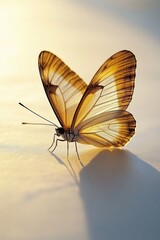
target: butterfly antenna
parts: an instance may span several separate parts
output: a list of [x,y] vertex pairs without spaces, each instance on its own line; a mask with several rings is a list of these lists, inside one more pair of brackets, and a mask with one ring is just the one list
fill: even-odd
[[28,122],[22,122],[22,124],[36,125],[42,125],[49,126],[53,126],[53,124],[48,124],[50,123],[46,124],[48,123],[42,123]]
[[[51,121],[38,114],[32,110],[28,108],[28,107],[23,104],[19,102],[19,106],[20,105],[34,114],[46,121],[50,123],[50,126],[51,125],[57,127],[58,129],[58,126]],[[25,122],[24,122],[21,124],[30,124]],[[38,124],[41,125],[49,125],[49,124]],[[36,123],[35,124],[36,126]]]

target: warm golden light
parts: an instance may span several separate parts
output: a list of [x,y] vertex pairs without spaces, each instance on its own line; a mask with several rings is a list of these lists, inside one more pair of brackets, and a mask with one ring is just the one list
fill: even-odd
[[[0,0],[0,240],[76,240],[89,240],[106,239],[123,239],[132,240],[160,239],[159,177],[160,161],[160,115],[159,106],[160,84],[160,33],[159,29],[160,17],[159,11],[160,5],[160,0],[136,0],[132,1],[124,0],[30,0]],[[116,69],[110,68],[112,94],[108,99],[113,103],[107,106],[102,104],[105,100],[105,94],[101,95],[104,83],[95,79],[98,84],[81,103],[82,111],[78,110],[73,124],[74,133],[84,137],[79,142],[85,143],[87,131],[87,141],[90,132],[89,143],[95,145],[95,141],[106,144],[106,138],[112,145],[125,144],[134,132],[135,122],[132,116],[126,113],[121,119],[112,120],[119,110],[108,112],[114,106],[118,108],[121,106],[134,115],[137,122],[135,137],[124,148],[111,151],[84,144],[78,144],[78,151],[85,166],[80,172],[80,166],[76,154],[74,142],[70,142],[69,156],[80,180],[77,186],[71,174],[66,168],[67,142],[59,142],[55,152],[51,154],[47,150],[53,140],[54,126],[21,125],[21,122],[46,123],[20,106],[19,101],[37,113],[60,127],[58,119],[53,110],[60,115],[63,124],[67,128],[71,126],[73,116],[82,96],[94,74],[104,61],[115,53],[125,49],[129,50],[135,54],[137,60],[136,83],[132,102],[133,83],[132,79],[126,82],[125,87],[128,91],[128,99],[124,90],[123,84],[118,84],[117,75],[113,76]],[[58,87],[48,87],[48,96],[52,95],[52,108],[48,102],[39,73],[38,62],[38,57],[41,51],[50,51],[60,58],[80,76],[74,75],[77,80],[77,84],[72,84],[66,75],[56,70],[56,78],[63,82],[62,93]],[[67,114],[61,111],[66,108],[63,99],[65,94],[65,102],[71,94],[77,91],[77,95],[67,102]],[[100,95],[101,108],[88,113]],[[134,58],[129,56],[131,66],[134,70]],[[68,140],[73,140],[73,134],[67,133]],[[98,111],[100,115],[100,121],[94,116]],[[129,75],[133,78],[134,72],[128,71]],[[65,129],[59,129],[58,133],[63,133]],[[45,72],[44,85],[48,73]],[[109,120],[110,124],[105,123],[105,118]],[[105,78],[107,72],[102,71]],[[55,101],[61,109],[55,106]],[[102,114],[107,108],[107,114]],[[93,118],[91,126],[89,119]],[[118,70],[122,68],[116,64]],[[94,137],[97,131],[99,136]],[[106,94],[110,93],[109,88]]]

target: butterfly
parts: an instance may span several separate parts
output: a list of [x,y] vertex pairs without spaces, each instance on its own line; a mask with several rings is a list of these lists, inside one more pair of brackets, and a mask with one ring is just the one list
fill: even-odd
[[136,122],[132,114],[127,111],[126,110],[132,98],[135,82],[136,59],[133,53],[127,50],[123,50],[118,52],[105,61],[98,71],[97,71],[88,85],[58,57],[49,51],[42,51],[39,56],[38,62],[40,74],[43,86],[51,106],[59,122],[60,126],[55,128],[55,133],[53,142],[51,148],[56,140],[55,149],[57,146],[58,141],[74,142],[78,155],[77,147],[77,143],[86,144],[102,148],[115,148],[124,146],[135,133]]

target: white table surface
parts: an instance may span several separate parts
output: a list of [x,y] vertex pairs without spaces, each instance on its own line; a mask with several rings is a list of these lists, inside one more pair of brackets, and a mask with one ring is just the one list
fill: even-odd
[[[160,240],[160,106],[160,54],[159,1],[128,1],[124,0],[108,1],[74,1],[68,0],[55,1],[36,1],[0,0],[0,78],[1,82],[0,93],[0,116],[1,120],[0,127],[1,136],[0,141],[0,240],[77,240],[81,239],[86,240]],[[85,167],[80,170],[77,164],[74,145],[70,144],[70,159],[79,179],[79,184],[76,183],[62,161],[66,162],[66,145],[63,141],[56,149],[55,155],[51,155],[47,150],[52,140],[54,129],[46,126],[37,126],[21,125],[21,121],[36,122],[44,122],[18,105],[20,101],[40,114],[57,123],[56,119],[43,90],[37,67],[38,55],[42,50],[48,50],[56,54],[62,59],[88,83],[101,64],[113,54],[123,49],[131,50],[137,57],[137,71],[135,92],[128,110],[133,113],[137,121],[136,134],[128,144],[121,150],[110,151],[79,145],[79,152]]]

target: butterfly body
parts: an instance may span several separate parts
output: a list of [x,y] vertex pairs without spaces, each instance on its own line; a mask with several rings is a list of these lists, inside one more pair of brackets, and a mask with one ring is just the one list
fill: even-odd
[[65,140],[69,142],[75,142],[76,140],[76,136],[74,132],[69,129],[67,130],[63,129],[65,128],[60,127],[55,129],[56,131],[56,135],[59,137],[61,137]]
[[121,147],[125,145],[135,133],[136,122],[132,114],[126,111],[127,108],[132,98],[134,89],[136,62],[134,54],[127,50],[121,50],[105,61],[93,77],[91,81],[88,85],[58,57],[52,53],[47,51],[42,51],[39,56],[38,64],[43,86],[51,106],[59,122],[61,127],[56,128],[56,133],[57,137],[62,137],[62,141],[72,142],[92,145],[98,147],[112,148],[115,147]]

